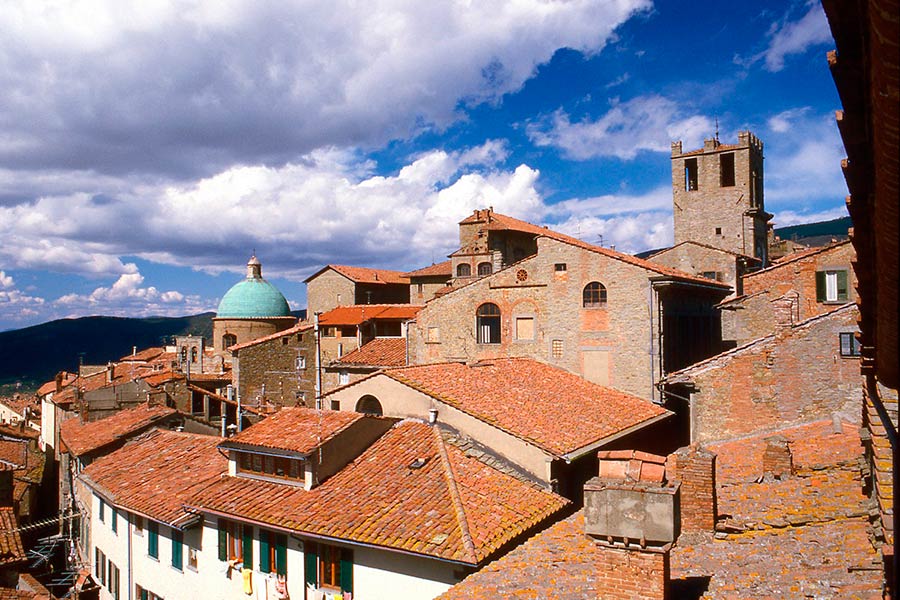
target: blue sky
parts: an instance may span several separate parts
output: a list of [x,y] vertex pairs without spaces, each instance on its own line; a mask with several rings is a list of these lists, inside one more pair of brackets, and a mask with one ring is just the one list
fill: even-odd
[[651,2],[647,0],[536,0],[410,3],[356,2],[144,2],[134,8],[113,0],[23,3],[0,12],[0,223],[0,331],[64,317],[100,314],[124,316],[183,315],[214,309],[224,292],[242,276],[247,258],[255,249],[267,276],[297,309],[306,306],[303,279],[328,262],[409,270],[442,260],[457,245],[457,221],[483,206],[629,252],[668,245],[672,239],[669,144],[678,138],[691,150],[716,131],[726,144],[747,128],[766,143],[765,202],[778,227],[844,216],[846,188],[839,168],[843,151],[832,113],[840,106],[824,54],[834,46],[819,2]]

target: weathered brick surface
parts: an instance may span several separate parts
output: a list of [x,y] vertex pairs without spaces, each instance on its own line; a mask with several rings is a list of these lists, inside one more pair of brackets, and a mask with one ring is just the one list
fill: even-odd
[[716,455],[698,445],[693,445],[679,449],[668,457],[666,466],[669,480],[681,482],[680,510],[681,514],[681,529],[683,533],[714,530],[717,517],[716,478]]
[[670,577],[670,561],[668,552],[647,552],[639,550],[612,548],[599,545],[595,553],[596,579],[596,587],[603,599],[611,599],[636,600],[640,599],[653,600],[668,598],[668,584]]
[[839,333],[856,331],[857,310],[854,305],[847,305],[828,314],[817,317],[741,348],[717,356],[671,376],[669,382],[690,386],[681,390],[691,389],[692,440],[699,442],[725,439],[766,431],[773,431],[790,425],[831,417],[836,413],[854,421],[859,419],[862,390],[858,357],[841,357]]

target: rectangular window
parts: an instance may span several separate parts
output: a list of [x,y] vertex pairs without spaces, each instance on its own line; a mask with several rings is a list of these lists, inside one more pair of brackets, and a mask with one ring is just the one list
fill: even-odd
[[565,263],[555,263],[554,268],[555,272],[566,272],[567,270],[567,264]]
[[720,187],[731,187],[735,186],[735,157],[733,153],[728,153],[719,155],[720,161]]
[[144,521],[143,517],[137,515],[133,515],[133,523],[134,529],[136,533],[142,533],[144,526]]
[[120,600],[120,576],[118,567],[111,561],[109,563],[109,589],[113,596],[114,600]]
[[287,346],[289,342],[289,338],[287,337],[283,337],[281,341],[283,346]]
[[696,158],[692,158],[684,160],[685,174],[685,191],[695,191],[699,189],[698,184],[698,163]]
[[518,317],[515,319],[516,333],[516,338],[520,340],[533,340],[535,332],[534,329],[534,317]]
[[715,230],[715,235],[722,235],[722,228],[720,227],[716,227]]
[[305,356],[301,355],[297,357],[297,369],[300,370],[304,370],[306,367],[306,360]]
[[159,559],[159,526],[157,522],[153,521],[148,521],[147,527],[148,551],[149,556],[155,559]]
[[721,272],[713,271],[705,271],[700,274],[704,278],[716,281],[722,281],[723,274]]
[[198,568],[198,549],[188,546],[188,567],[196,571]]
[[552,341],[552,358],[562,358],[563,354],[563,340],[556,339]]
[[343,355],[343,344],[338,342],[337,347],[337,355],[340,359]]
[[828,270],[816,272],[816,291],[817,301],[822,302],[844,302],[848,300],[848,278],[846,270]]
[[339,385],[345,385],[349,384],[350,380],[349,379],[349,373],[346,371],[341,371],[339,374]]
[[424,284],[422,283],[418,283],[417,286],[417,294],[420,296],[424,294]]
[[191,402],[191,410],[192,414],[204,414],[205,410],[205,394],[196,391],[192,391]]
[[183,532],[173,528],[171,532],[172,536],[171,540],[172,542],[172,552],[171,563],[173,567],[180,571],[183,570]]
[[113,533],[117,534],[117,517],[118,515],[116,507],[111,507],[111,515],[110,519],[111,527]]
[[427,332],[426,343],[439,343],[440,339],[439,327],[433,326],[427,328]]
[[840,355],[846,357],[860,357],[860,344],[855,334],[850,332],[849,332],[839,334],[840,342]]
[[336,335],[337,329],[334,327],[323,327],[322,330],[322,336],[325,337],[335,337]]
[[219,518],[218,527],[218,555],[220,561],[235,561],[244,562],[249,566],[252,562],[252,527],[243,525],[239,523]]
[[105,502],[103,499],[99,499],[98,510],[98,517],[100,522],[105,522]]
[[340,548],[307,542],[304,545],[305,583],[309,586],[339,589],[344,592],[353,593],[353,550],[346,548]]
[[341,337],[346,337],[355,338],[357,334],[357,330],[355,326],[342,326],[340,333]]
[[137,600],[162,600],[164,599],[160,596],[143,588],[142,586],[136,584],[135,588],[136,596]]

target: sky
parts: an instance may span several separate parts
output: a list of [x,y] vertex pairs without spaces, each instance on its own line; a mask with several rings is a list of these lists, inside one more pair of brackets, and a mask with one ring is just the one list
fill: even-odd
[[458,245],[458,222],[480,207],[500,212],[629,253],[667,246],[673,240],[670,142],[681,139],[687,152],[718,132],[722,143],[735,143],[739,131],[750,130],[765,142],[765,204],[777,227],[846,216],[840,161],[845,155],[833,116],[840,103],[825,60],[834,43],[819,2],[756,2],[616,0],[343,1],[144,0],[135,4],[112,0],[0,0],[0,253],[0,331],[82,315],[179,316],[214,310],[223,294],[244,276],[246,262],[254,251],[263,264],[263,275],[280,289],[294,309],[306,308],[304,279],[329,262],[409,271],[444,260]]

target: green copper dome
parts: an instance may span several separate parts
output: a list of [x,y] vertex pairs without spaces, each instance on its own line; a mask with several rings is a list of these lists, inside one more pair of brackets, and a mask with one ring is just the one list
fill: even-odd
[[286,300],[277,288],[261,277],[261,265],[254,255],[247,264],[248,274],[246,279],[234,285],[223,297],[218,306],[216,318],[254,318],[291,317],[290,309]]

